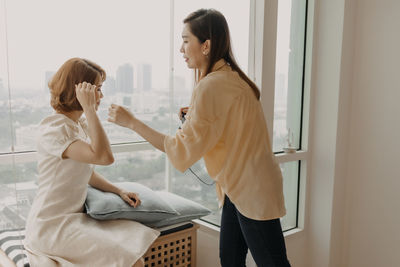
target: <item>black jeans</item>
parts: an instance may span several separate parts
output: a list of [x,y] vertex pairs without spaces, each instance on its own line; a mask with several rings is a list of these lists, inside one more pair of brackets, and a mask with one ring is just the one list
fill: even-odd
[[220,258],[222,267],[241,267],[245,266],[245,261],[248,249],[249,249],[258,267],[291,267],[287,258],[285,243],[279,219],[260,221],[251,219],[244,216],[239,212],[226,195],[222,212],[222,216],[220,234]]

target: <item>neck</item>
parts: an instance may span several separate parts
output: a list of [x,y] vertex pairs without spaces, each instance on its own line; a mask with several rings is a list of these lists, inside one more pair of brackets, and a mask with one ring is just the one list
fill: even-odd
[[77,123],[80,117],[82,116],[83,112],[84,111],[74,111],[70,112],[57,112],[63,114],[69,118]]
[[206,76],[206,74],[208,67],[208,60],[204,60],[201,64],[198,69],[199,73],[199,80],[200,80]]
[[200,80],[206,76],[206,68],[201,68],[203,69],[198,69],[198,80]]

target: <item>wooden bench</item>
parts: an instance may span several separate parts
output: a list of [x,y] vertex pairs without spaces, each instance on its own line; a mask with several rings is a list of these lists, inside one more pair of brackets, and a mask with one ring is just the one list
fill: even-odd
[[[196,267],[196,255],[197,233],[198,225],[189,221],[188,223],[180,224],[176,226],[165,227],[160,229],[161,233],[159,237],[155,241],[148,250],[143,257],[145,263],[145,267]],[[0,243],[3,241],[0,252],[0,266],[9,267],[30,266],[27,262],[27,258],[23,251],[19,250],[17,255],[15,255],[15,250],[11,259],[10,256],[12,254],[11,250],[4,241],[7,236],[7,232],[11,233],[12,230],[8,231],[0,231],[3,237]],[[12,259],[19,259],[16,266]],[[21,241],[25,236],[20,236]],[[16,230],[22,232],[24,230]]]

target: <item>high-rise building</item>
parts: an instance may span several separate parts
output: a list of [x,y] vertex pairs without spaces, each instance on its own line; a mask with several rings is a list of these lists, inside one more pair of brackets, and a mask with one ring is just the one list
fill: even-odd
[[132,93],[133,91],[133,66],[127,63],[123,65],[118,67],[116,74],[116,91],[119,92],[128,93]]
[[117,90],[116,89],[116,81],[114,77],[109,75],[108,75],[106,79],[103,84],[102,89],[103,93],[107,95],[113,95],[115,94]]
[[152,88],[152,66],[149,64],[140,64],[138,68],[138,89],[142,91],[150,91]]

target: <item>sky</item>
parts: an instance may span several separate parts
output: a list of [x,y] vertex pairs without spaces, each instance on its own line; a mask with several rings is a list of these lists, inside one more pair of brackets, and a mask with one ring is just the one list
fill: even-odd
[[[200,1],[186,0],[174,0],[174,25],[173,32],[170,31],[170,1],[166,0],[61,0],[0,0],[0,58],[0,76],[4,82],[8,69],[10,86],[14,90],[31,88],[32,90],[44,88],[44,76],[46,71],[55,71],[68,59],[72,57],[82,57],[87,58],[101,65],[106,71],[108,75],[115,76],[118,66],[129,63],[136,68],[137,64],[144,63],[153,64],[153,87],[166,88],[168,84],[170,61],[170,35],[174,36],[174,69],[176,75],[185,75],[189,72],[179,51],[181,43],[182,20],[191,12],[199,8],[213,7],[222,12],[227,19],[231,31],[234,53],[243,69],[247,70],[248,53],[249,17],[249,1],[241,0],[204,0]],[[4,38],[6,29],[8,39]]]

